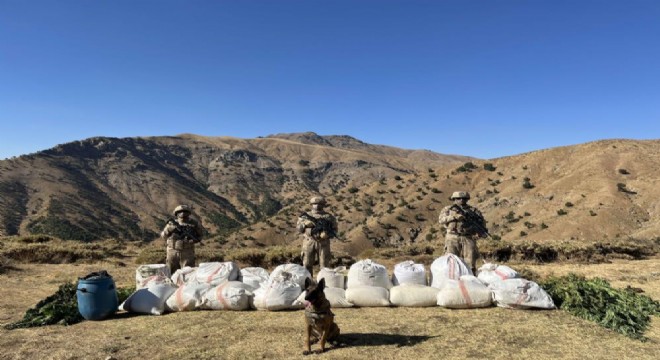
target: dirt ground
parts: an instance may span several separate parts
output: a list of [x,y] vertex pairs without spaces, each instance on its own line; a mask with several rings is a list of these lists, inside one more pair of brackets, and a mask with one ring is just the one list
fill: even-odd
[[[460,310],[450,310],[438,307],[424,308],[390,308],[333,309],[342,334],[340,347],[332,348],[324,354],[307,356],[306,358],[343,359],[436,359],[445,357],[503,359],[539,358],[586,359],[656,359],[660,353],[660,318],[654,318],[645,342],[634,340],[562,311],[536,311],[495,308]],[[303,311],[264,312],[198,311],[152,316],[119,313],[105,321],[87,321],[68,327],[58,325],[8,331],[0,328],[0,359],[179,359],[276,359],[303,358]],[[17,264],[17,269],[0,276],[0,325],[19,320],[27,309],[54,292],[64,281],[74,281],[92,271],[108,270],[119,287],[134,286],[135,265],[119,266],[117,262],[106,262],[92,265],[82,264],[45,265]],[[616,287],[632,286],[643,289],[651,298],[660,299],[660,257],[641,261],[617,260],[611,263],[590,265],[569,264],[525,265],[507,264],[515,268],[526,267],[542,275],[561,275],[572,272],[591,277],[604,277]]]

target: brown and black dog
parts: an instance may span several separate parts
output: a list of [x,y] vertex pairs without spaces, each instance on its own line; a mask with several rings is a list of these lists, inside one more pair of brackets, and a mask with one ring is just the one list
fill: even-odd
[[319,353],[325,351],[325,345],[327,341],[332,341],[336,340],[340,333],[340,329],[334,321],[334,315],[331,310],[330,302],[326,298],[324,293],[325,283],[325,279],[321,279],[318,284],[309,278],[305,279],[305,288],[306,292],[305,301],[305,320],[306,326],[305,349],[302,355],[307,355],[311,353],[311,344],[320,341],[320,348]]

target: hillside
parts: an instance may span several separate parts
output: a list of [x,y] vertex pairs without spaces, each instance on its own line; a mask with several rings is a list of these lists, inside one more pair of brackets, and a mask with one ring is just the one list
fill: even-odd
[[660,233],[660,206],[655,200],[659,195],[660,141],[607,140],[542,150],[498,159],[483,160],[368,144],[347,136],[321,136],[311,133],[273,135],[254,139],[189,135],[140,138],[94,138],[62,145],[38,153],[0,162],[0,231],[3,235],[45,233],[68,239],[90,240],[99,238],[154,239],[172,208],[179,203],[192,203],[208,232],[207,243],[234,248],[296,243],[300,240],[293,226],[300,211],[308,209],[307,201],[313,193],[326,194],[330,211],[338,216],[340,241],[335,246],[353,255],[375,247],[400,246],[413,243],[438,245],[442,243],[442,230],[437,223],[438,212],[449,203],[448,196],[455,190],[469,190],[473,196],[471,203],[481,209],[494,236],[512,243],[529,241],[539,243],[568,242],[578,243],[612,241],[619,239],[656,239]]
[[[442,231],[437,223],[438,211],[450,203],[448,198],[452,191],[467,189],[473,195],[470,203],[481,209],[487,219],[490,233],[510,243],[530,242],[543,243],[570,242],[577,244],[589,242],[605,242],[623,239],[656,239],[660,233],[660,206],[655,200],[660,195],[659,178],[656,169],[660,168],[660,141],[607,140],[572,146],[554,148],[503,158],[470,162],[474,167],[452,164],[428,167],[415,173],[397,177],[390,177],[352,189],[344,188],[328,196],[331,209],[339,218],[340,235],[344,240],[337,245],[353,255],[373,247],[406,245],[412,243],[437,245],[442,243]],[[308,207],[302,201],[266,221],[242,230],[235,235],[230,243],[261,244],[293,242],[297,235],[291,233],[298,209]]]
[[0,235],[45,233],[67,239],[89,240],[107,238],[139,239],[150,240],[155,237],[172,209],[179,203],[192,204],[211,236],[221,237],[232,230],[277,213],[284,206],[300,201],[317,192],[331,193],[347,187],[364,185],[381,178],[414,173],[427,164],[440,165],[465,161],[469,158],[367,144],[347,136],[322,136],[312,133],[272,135],[266,138],[244,139],[225,137],[207,137],[187,134],[174,137],[114,138],[98,137],[60,145],[44,151],[0,162]]

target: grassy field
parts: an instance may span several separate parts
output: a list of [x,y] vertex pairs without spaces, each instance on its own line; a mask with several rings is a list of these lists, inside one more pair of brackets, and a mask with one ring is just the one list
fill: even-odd
[[[660,318],[655,317],[645,342],[634,340],[562,311],[529,311],[495,308],[464,310],[434,308],[377,308],[335,309],[336,320],[342,331],[341,345],[320,355],[311,355],[306,358],[343,359],[433,359],[449,357],[466,358],[511,359],[533,358],[594,359],[657,359],[660,352]],[[56,325],[37,328],[10,330],[0,329],[0,359],[105,359],[110,356],[116,359],[267,359],[302,358],[303,340],[303,311],[270,312],[258,311],[236,312],[214,311],[169,313],[162,316],[137,316],[121,313],[110,319],[96,322],[87,321],[68,327]],[[90,264],[30,264],[14,263],[11,269],[0,275],[0,325],[19,320],[27,309],[54,292],[62,283],[101,269],[108,270],[119,287],[134,286],[135,266],[129,257]],[[590,277],[604,277],[616,287],[630,286],[642,289],[654,299],[660,299],[660,256],[645,260],[614,260],[610,263],[584,265],[560,263],[542,265],[524,264],[508,264],[515,268],[526,268],[544,276],[573,272]]]

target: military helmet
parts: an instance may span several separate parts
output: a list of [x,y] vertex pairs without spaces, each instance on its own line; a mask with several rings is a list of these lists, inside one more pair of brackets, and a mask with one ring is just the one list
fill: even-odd
[[461,199],[470,199],[470,195],[468,192],[464,191],[456,191],[451,195],[450,200]]
[[315,196],[310,199],[310,204],[326,204],[325,198],[321,196]]
[[173,214],[175,217],[180,212],[186,212],[190,213],[191,211],[189,206],[187,205],[179,205],[174,209]]

